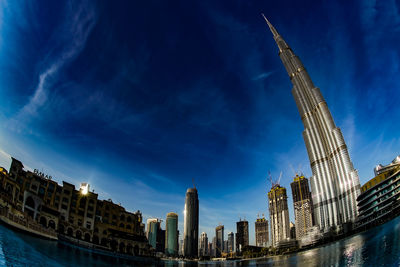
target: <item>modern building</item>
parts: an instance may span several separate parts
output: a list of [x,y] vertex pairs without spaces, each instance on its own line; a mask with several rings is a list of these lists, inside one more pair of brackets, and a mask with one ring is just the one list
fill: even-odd
[[184,241],[185,240],[181,239],[179,241],[179,256],[183,256],[184,254]]
[[200,236],[199,252],[199,256],[208,256],[208,244],[209,246],[207,234],[204,232],[202,232]]
[[224,253],[224,226],[222,225],[218,225],[215,230],[216,234],[216,257],[221,257],[222,253],[223,251]]
[[235,223],[237,224],[236,243],[236,251],[237,253],[241,253],[244,246],[248,246],[249,244],[249,236],[248,225],[248,221],[239,219],[239,222]]
[[228,233],[228,252],[230,253],[235,251],[234,240],[234,234],[235,233],[232,232]]
[[355,226],[360,230],[365,230],[373,226],[379,225],[400,215],[400,156],[398,156],[389,164],[383,167],[380,163],[374,170],[376,176],[361,187],[361,194],[357,199],[359,216]]
[[311,193],[309,188],[308,179],[303,176],[296,175],[291,185],[292,192],[293,198],[293,203],[295,216],[296,232],[296,237],[299,241],[307,232],[313,225],[313,219],[312,204]]
[[216,257],[216,241],[217,243],[216,238],[214,235],[212,242],[212,251],[211,255],[212,257]]
[[259,247],[267,247],[269,242],[268,219],[267,221],[264,216],[261,218],[257,218],[255,224],[255,234],[256,246]]
[[230,252],[229,251],[228,246],[228,240],[224,240],[224,247],[223,245],[224,249],[223,251],[226,253]]
[[275,184],[268,193],[269,203],[270,218],[271,230],[271,236],[272,246],[277,247],[278,243],[285,240],[290,239],[290,235],[289,214],[288,210],[286,189],[278,184]]
[[208,255],[206,255],[212,257],[213,255],[213,244],[214,243],[210,242],[208,244]]
[[160,229],[160,224],[161,222],[156,218],[151,218],[147,220],[147,237],[150,245],[155,249],[156,249],[157,239],[157,235],[159,227]]
[[196,258],[198,255],[198,238],[199,232],[198,234],[199,224],[199,206],[198,193],[196,188],[189,188],[186,193],[185,206],[184,213],[185,211],[184,218],[184,256],[188,258]]
[[357,216],[357,206],[356,199],[360,192],[360,184],[357,171],[353,167],[346,144],[341,131],[335,124],[326,102],[321,93],[320,89],[315,86],[299,58],[294,54],[292,50],[281,36],[264,16],[279,49],[279,55],[288,74],[293,85],[292,93],[298,108],[304,127],[303,135],[312,171],[312,176],[310,179],[314,214],[316,223],[322,230],[327,231],[334,226],[341,226],[345,223],[354,221]]
[[179,236],[178,227],[178,214],[173,212],[169,212],[171,213],[168,213],[166,218],[166,222],[165,253],[168,255],[173,256],[177,256],[178,254],[178,240]]

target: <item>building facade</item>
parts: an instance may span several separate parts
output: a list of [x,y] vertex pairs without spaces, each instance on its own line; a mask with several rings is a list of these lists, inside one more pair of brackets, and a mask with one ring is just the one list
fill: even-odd
[[292,192],[293,198],[293,203],[295,216],[296,234],[296,238],[300,240],[304,236],[305,236],[307,232],[313,225],[312,204],[311,193],[309,188],[308,179],[303,176],[296,175],[291,185]]
[[178,229],[178,214],[171,212],[167,214],[166,221],[166,226],[165,247],[165,253],[168,255],[173,256],[177,256],[178,254],[178,240],[179,236]]
[[189,188],[186,193],[185,205],[184,226],[184,256],[188,258],[196,258],[198,255],[198,238],[199,232],[198,234],[199,222],[199,206],[198,193],[196,188]]
[[6,202],[14,208],[14,212],[18,213],[30,221],[37,222],[45,229],[50,229],[58,233],[59,238],[73,243],[77,243],[126,254],[139,256],[143,255],[148,256],[152,254],[146,238],[142,221],[142,214],[138,211],[134,213],[126,211],[124,207],[109,200],[99,200],[98,195],[91,191],[88,183],[82,183],[79,189],[75,189],[75,185],[65,182],[60,185],[49,176],[37,170],[32,171],[25,171],[22,163],[14,158],[12,158],[9,175],[1,175],[0,189],[1,200]]
[[160,225],[161,222],[156,218],[151,218],[147,220],[147,237],[150,245],[155,249],[156,249],[157,241],[157,235],[159,231]]
[[208,244],[209,246],[207,234],[204,232],[202,232],[200,236],[199,252],[199,256],[208,256]]
[[290,235],[289,214],[288,210],[286,189],[278,185],[274,185],[268,194],[269,202],[268,200],[269,206],[270,216],[271,232],[271,236],[272,246],[277,247],[278,243],[285,240],[290,239]]
[[230,253],[235,251],[234,240],[234,234],[235,233],[232,232],[228,233],[228,252]]
[[292,93],[299,111],[304,127],[303,136],[308,154],[309,159],[312,172],[311,185],[313,208],[316,223],[322,230],[327,231],[332,227],[341,226],[345,223],[354,221],[357,216],[357,206],[356,199],[360,192],[360,184],[357,171],[354,168],[349,155],[348,150],[341,131],[335,124],[326,102],[321,93],[319,88],[315,87],[312,81],[300,60],[294,53],[281,36],[265,17],[264,17],[267,22],[279,49],[279,55],[288,74],[293,85]]
[[268,219],[267,221],[264,217],[260,218],[257,218],[255,224],[255,234],[256,246],[259,247],[267,247],[269,242]]
[[244,246],[248,246],[249,244],[249,236],[248,225],[248,221],[239,219],[241,220],[235,224],[237,224],[236,243],[236,252],[241,253],[242,250]]
[[360,196],[357,198],[359,215],[358,219],[356,223],[356,227],[361,230],[365,230],[372,227],[383,223],[400,215],[400,156],[397,156],[391,163],[385,166],[379,165],[374,169],[375,177],[362,186]]
[[216,257],[221,257],[222,253],[223,251],[224,253],[224,226],[222,225],[218,225],[215,230],[216,234],[216,248],[215,246],[216,252]]

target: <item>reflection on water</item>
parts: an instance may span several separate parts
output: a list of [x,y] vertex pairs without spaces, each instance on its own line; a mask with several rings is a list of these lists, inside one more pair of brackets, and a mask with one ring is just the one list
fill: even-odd
[[21,233],[16,233],[0,224],[0,265],[17,266],[128,266],[180,267],[197,266],[203,267],[212,266],[314,266],[400,266],[400,217],[393,221],[364,233],[317,248],[291,255],[280,256],[247,261],[203,262],[165,261],[155,264],[132,263],[124,260],[112,259],[102,256],[98,256],[79,250],[57,244],[57,242],[38,239]]

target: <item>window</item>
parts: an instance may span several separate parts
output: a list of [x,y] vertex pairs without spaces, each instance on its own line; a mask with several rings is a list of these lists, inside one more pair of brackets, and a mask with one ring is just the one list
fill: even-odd
[[68,198],[64,197],[63,196],[62,202],[67,203],[69,202]]
[[68,209],[67,206],[68,205],[62,204],[61,207],[62,209],[67,210]]
[[81,198],[79,203],[79,207],[81,208],[85,208],[86,204],[86,198],[84,197],[85,198]]
[[64,194],[69,195],[70,193],[70,191],[66,189],[64,189]]

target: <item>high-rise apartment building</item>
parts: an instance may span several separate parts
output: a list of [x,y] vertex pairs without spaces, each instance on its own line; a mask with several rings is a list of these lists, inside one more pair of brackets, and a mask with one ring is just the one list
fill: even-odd
[[242,250],[244,246],[248,246],[249,244],[249,236],[248,225],[248,221],[239,219],[241,220],[235,224],[237,224],[236,243],[236,251],[240,253]]
[[178,255],[178,237],[179,239],[178,232],[178,214],[171,212],[169,214],[168,212],[166,219],[166,223],[165,252],[167,255],[176,256]]
[[216,257],[221,257],[222,253],[224,250],[224,226],[222,225],[220,225],[215,228],[216,233]]
[[232,232],[228,233],[228,250],[229,254],[230,252],[234,252],[235,251],[234,242],[234,234],[235,233]]
[[185,206],[184,213],[185,211],[184,218],[184,256],[190,258],[196,258],[198,255],[198,238],[199,232],[198,234],[199,222],[199,203],[197,189],[195,188],[189,188],[186,193]]
[[298,108],[304,127],[303,136],[308,154],[309,159],[312,172],[312,177],[310,178],[314,216],[316,224],[323,230],[327,231],[331,226],[341,226],[343,223],[355,221],[357,214],[357,205],[356,201],[357,197],[360,193],[360,184],[357,171],[354,168],[349,155],[348,150],[341,131],[335,124],[326,102],[321,93],[319,88],[315,87],[305,68],[300,60],[293,52],[281,36],[264,16],[271,31],[279,49],[279,55],[288,74],[293,85],[292,93]]
[[207,256],[208,254],[208,238],[206,233],[204,232],[202,232],[200,236],[199,252],[199,256]]
[[256,242],[256,246],[261,247],[267,247],[268,245],[269,240],[268,221],[263,217],[261,218],[257,218],[255,224],[255,232]]
[[149,244],[157,251],[161,250],[160,249],[159,245],[161,240],[160,236],[161,232],[161,222],[159,219],[155,218],[152,218],[147,220],[147,233]]
[[291,185],[292,192],[295,217],[296,233],[296,238],[300,240],[304,236],[305,236],[307,232],[313,225],[312,201],[308,183],[308,179],[303,176],[296,175]]
[[271,231],[271,236],[272,246],[276,247],[280,241],[286,240],[290,238],[289,214],[288,211],[287,198],[286,189],[277,184],[271,188],[270,192],[268,192],[270,217]]

